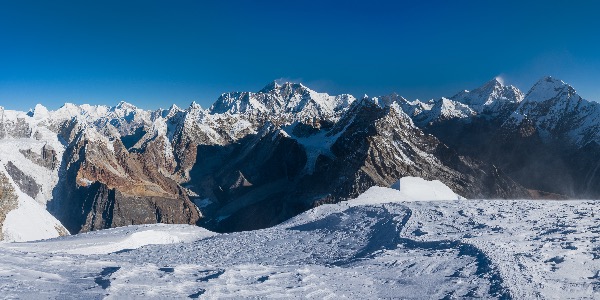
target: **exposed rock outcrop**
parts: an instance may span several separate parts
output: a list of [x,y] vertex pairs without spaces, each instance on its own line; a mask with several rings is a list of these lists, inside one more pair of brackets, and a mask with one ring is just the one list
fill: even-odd
[[41,150],[41,154],[36,153],[30,149],[19,149],[19,152],[34,163],[38,165],[42,166],[50,170],[54,170],[57,166],[58,161],[57,158],[57,154],[55,150],[49,145],[44,145]]
[[16,209],[18,205],[18,198],[15,192],[6,175],[2,172],[0,172],[0,241],[3,240],[3,234],[2,227],[7,214],[14,209]]
[[52,210],[70,232],[74,233],[134,224],[163,223],[174,223],[195,224],[200,216],[199,212],[181,187],[172,179],[167,176],[173,169],[169,160],[164,154],[164,150],[159,147],[165,141],[156,140],[148,143],[142,151],[129,152],[119,138],[111,140],[103,136],[96,135],[94,129],[84,127],[75,134],[70,134],[72,141],[65,152],[63,160],[64,176],[58,187],[62,192],[63,197],[50,204]]
[[33,178],[27,175],[22,171],[15,166],[10,160],[5,166],[6,170],[9,175],[17,185],[21,191],[28,195],[32,198],[35,199],[40,191],[41,187]]

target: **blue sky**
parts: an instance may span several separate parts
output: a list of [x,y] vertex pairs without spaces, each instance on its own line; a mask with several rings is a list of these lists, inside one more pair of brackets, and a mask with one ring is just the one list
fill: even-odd
[[396,92],[408,98],[426,99],[452,95],[462,89],[472,89],[498,75],[525,91],[543,75],[552,75],[572,84],[584,98],[600,101],[600,5],[590,1],[530,1],[526,4],[515,1],[286,1],[115,1],[111,0],[51,1],[0,1],[0,105],[10,109],[26,110],[41,102],[53,110],[66,102],[114,105],[122,99],[144,108],[164,108],[173,103],[184,107],[194,100],[207,108],[221,93],[231,91],[257,91],[274,79],[299,81],[316,90],[333,94],[344,93],[378,95]]

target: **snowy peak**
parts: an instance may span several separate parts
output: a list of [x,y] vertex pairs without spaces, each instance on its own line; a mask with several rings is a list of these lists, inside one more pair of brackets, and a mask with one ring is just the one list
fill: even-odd
[[449,120],[458,119],[462,119],[468,122],[474,117],[482,116],[487,119],[498,119],[503,120],[509,116],[519,105],[523,101],[524,97],[523,93],[517,88],[511,85],[505,86],[498,78],[494,78],[480,87],[471,91],[467,90],[462,91],[450,98],[443,97],[437,100],[431,100],[427,102],[422,102],[418,100],[412,101],[408,101],[400,97],[392,101],[399,103],[402,108],[413,120],[419,127],[427,126]]
[[81,116],[82,114],[82,109],[78,106],[72,103],[64,103],[58,110],[54,111],[54,112],[53,116],[57,119],[70,119],[74,117]]
[[426,103],[421,102],[417,100],[412,102],[406,102],[403,106],[401,102],[400,104],[402,108],[413,120],[418,126],[423,127],[452,119],[467,119],[478,114],[467,105],[454,100],[442,97],[441,99],[435,100],[431,100]]
[[200,105],[194,101],[192,101],[192,102],[188,108],[188,111],[198,110],[202,110],[202,109],[201,105]]
[[190,105],[190,106],[183,111],[185,117],[188,122],[192,121],[194,122],[201,119],[206,113],[206,112],[199,104],[194,101]]
[[572,143],[580,147],[592,141],[600,144],[600,104],[582,99],[570,85],[559,79],[547,76],[541,79],[534,85],[516,110],[505,123],[503,127],[508,130],[521,127],[525,120],[534,126],[535,130],[544,141],[559,140],[563,143]]
[[174,103],[169,109],[165,110],[163,110],[161,116],[166,119],[169,119],[173,117],[178,114],[183,112],[183,110],[176,105]]
[[258,92],[258,94],[273,94],[286,95],[297,94],[301,94],[315,92],[301,83],[285,82],[280,84],[276,81],[273,81],[265,86],[265,87]]
[[432,109],[437,115],[443,119],[458,118],[464,118],[469,117],[475,115],[474,111],[467,105],[454,100],[442,97],[440,100],[435,103]]
[[237,114],[244,115],[252,119],[267,119],[276,123],[289,123],[295,121],[311,120],[315,118],[329,120],[337,120],[341,114],[355,99],[353,96],[344,94],[337,96],[331,96],[326,93],[318,93],[299,83],[293,83],[287,82],[279,85],[276,81],[272,82],[256,93],[252,92],[234,92],[222,94],[209,110],[209,114]]
[[122,118],[127,116],[131,116],[131,117],[138,112],[144,111],[131,104],[124,101],[120,101],[116,106],[110,108],[110,115]]
[[[183,112],[186,118],[186,119],[193,120],[198,120],[206,114],[206,112],[199,104],[194,101],[193,101],[188,108],[181,112]],[[176,115],[178,113],[176,113],[172,115]]]
[[504,87],[504,85],[497,77],[494,78],[484,84],[481,88],[495,89]]
[[[272,97],[280,98],[283,102],[278,103],[286,107],[290,107],[292,105],[296,105],[298,100],[309,98],[314,94],[319,94],[300,83],[296,83],[286,82],[281,85],[275,82],[273,82],[261,90],[258,94],[263,94],[269,95]],[[267,103],[260,101],[264,104],[268,104],[268,100]]]
[[275,90],[279,89],[282,86],[275,80],[268,84],[262,89],[257,93],[268,93]]
[[127,111],[136,110],[137,108],[135,105],[128,103],[124,101],[120,101],[115,107],[111,108],[111,111],[123,110]]
[[511,85],[506,86],[496,78],[494,78],[475,90],[469,91],[465,90],[455,95],[451,99],[470,106],[472,109],[478,113],[493,113],[502,108],[497,106],[513,105],[522,101],[524,97],[522,92],[517,88]]
[[525,98],[525,101],[530,102],[543,102],[551,99],[558,98],[569,98],[574,95],[576,95],[575,89],[561,80],[550,76],[548,76],[539,80],[530,90]]
[[44,106],[40,104],[37,104],[34,109],[33,114],[34,118],[39,120],[40,119],[46,118],[49,116],[49,112],[47,108]]
[[384,96],[369,98],[366,94],[364,98],[366,100],[364,101],[369,101],[381,107],[384,107],[392,105],[394,103],[396,103],[402,107],[403,107],[410,104],[410,101],[401,96],[396,93],[392,93],[392,94]]

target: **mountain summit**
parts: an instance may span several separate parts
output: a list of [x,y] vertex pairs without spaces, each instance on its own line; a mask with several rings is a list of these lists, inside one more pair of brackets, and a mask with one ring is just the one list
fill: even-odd
[[293,83],[287,82],[280,85],[274,81],[266,86],[257,93],[249,92],[235,92],[222,94],[209,110],[211,114],[222,114],[224,113],[245,115],[250,118],[257,119],[268,119],[276,123],[314,119],[321,119],[331,121],[338,119],[342,113],[355,99],[353,96],[345,94],[336,96],[331,96],[326,93],[318,93],[299,83]]
[[449,99],[468,105],[472,109],[479,114],[488,114],[496,117],[500,114],[509,112],[515,109],[518,104],[522,101],[524,97],[522,92],[517,88],[511,85],[509,86],[504,86],[498,79],[494,78],[482,86],[472,91],[462,91]]

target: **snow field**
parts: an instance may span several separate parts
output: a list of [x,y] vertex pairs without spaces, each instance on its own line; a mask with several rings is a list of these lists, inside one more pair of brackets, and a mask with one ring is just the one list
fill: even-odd
[[[356,199],[344,203],[319,206],[273,228],[225,234],[216,234],[194,226],[161,224],[125,227],[36,242],[0,244],[0,296],[7,298],[76,298],[97,299],[148,298],[153,299],[176,298],[256,298],[365,299],[388,298],[416,299],[469,298],[492,299],[535,299],[558,298],[593,299],[599,297],[600,245],[600,214],[597,201],[461,200],[434,182],[408,178],[400,181],[400,190],[374,187]],[[424,190],[440,198],[435,201],[414,201],[416,196],[423,196]]]

